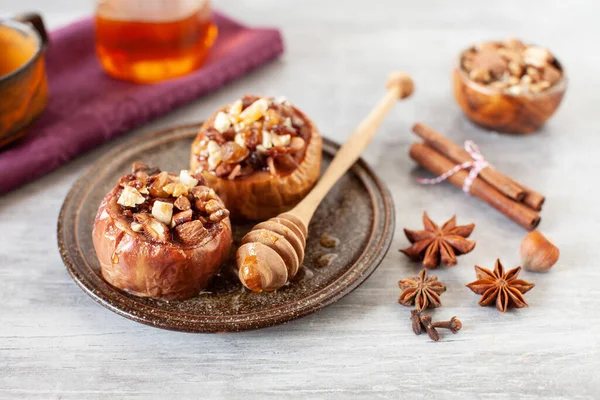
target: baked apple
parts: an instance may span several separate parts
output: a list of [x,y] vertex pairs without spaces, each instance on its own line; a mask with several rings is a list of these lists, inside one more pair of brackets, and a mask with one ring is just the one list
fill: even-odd
[[192,145],[191,158],[191,172],[203,174],[209,186],[215,189],[231,213],[232,218],[256,220],[268,219],[292,208],[310,191],[320,175],[322,143],[318,129],[310,119],[286,100],[247,95],[231,104],[221,108],[203,124]]
[[205,186],[202,176],[193,176],[184,170],[177,176],[139,163],[134,163],[132,173],[121,177],[117,185],[106,195],[97,212],[93,232],[93,241],[104,279],[112,285],[137,296],[177,300],[187,299],[196,295],[205,288],[228,256],[232,243],[232,234],[228,211],[213,189]]

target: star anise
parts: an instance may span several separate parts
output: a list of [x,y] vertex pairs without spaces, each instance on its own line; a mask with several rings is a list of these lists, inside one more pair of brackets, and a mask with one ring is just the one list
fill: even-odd
[[425,268],[437,268],[441,262],[446,266],[452,266],[457,264],[456,256],[468,253],[474,249],[476,242],[465,239],[470,236],[475,226],[474,224],[462,226],[456,226],[456,217],[454,216],[440,227],[431,220],[425,211],[423,218],[423,223],[425,230],[415,231],[404,229],[406,236],[411,243],[413,243],[411,247],[401,250],[399,250],[410,258],[417,261],[422,260]]
[[427,269],[423,269],[418,276],[403,279],[398,282],[400,288],[402,292],[398,300],[399,303],[408,306],[415,305],[416,310],[420,312],[428,308],[433,308],[441,306],[441,302],[440,295],[446,291],[446,286],[441,282],[437,280],[437,276],[428,277]]
[[521,267],[514,268],[505,273],[504,268],[498,258],[493,272],[487,269],[475,266],[477,280],[466,285],[475,293],[483,295],[478,304],[481,306],[488,306],[495,303],[496,308],[503,313],[510,307],[519,308],[528,306],[524,298],[523,294],[527,292],[535,285],[516,278],[521,271]]

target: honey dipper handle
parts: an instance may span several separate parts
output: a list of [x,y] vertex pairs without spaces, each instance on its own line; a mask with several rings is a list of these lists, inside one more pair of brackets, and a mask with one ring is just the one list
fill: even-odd
[[298,217],[307,226],[319,204],[333,186],[355,162],[371,140],[380,124],[397,100],[407,97],[413,92],[414,86],[412,79],[406,74],[397,71],[388,77],[387,93],[361,122],[347,141],[340,149],[317,184],[307,196],[290,212]]

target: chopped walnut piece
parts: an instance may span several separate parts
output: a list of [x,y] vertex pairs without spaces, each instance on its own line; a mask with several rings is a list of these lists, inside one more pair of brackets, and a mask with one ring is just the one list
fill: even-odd
[[148,214],[136,214],[134,217],[141,223],[144,231],[151,239],[163,243],[168,243],[171,239],[171,233],[168,227],[163,223],[154,218]]
[[211,214],[223,208],[224,208],[221,203],[217,200],[210,200],[205,204],[204,209],[208,214]]
[[137,189],[130,186],[125,186],[122,191],[117,203],[124,207],[134,207],[145,202],[145,197],[140,194]]
[[201,243],[203,239],[209,235],[208,231],[203,225],[201,221],[197,220],[184,223],[175,227],[176,237],[182,242],[187,245],[193,245]]
[[158,174],[152,183],[149,187],[149,191],[151,196],[155,198],[167,198],[171,195],[163,190],[164,186],[170,182],[169,178],[169,174],[165,171]]
[[199,200],[206,201],[217,198],[216,192],[211,188],[204,186],[197,186],[190,191],[193,196],[197,199]]
[[188,198],[184,196],[180,196],[175,200],[174,205],[179,210],[183,211],[187,210],[191,208],[191,204],[189,199]]
[[187,209],[189,210],[182,211],[174,215],[171,224],[171,226],[175,226],[191,221],[193,216],[193,212],[191,209]]
[[189,190],[184,184],[180,183],[173,182],[168,184],[163,187],[164,192],[165,192],[174,197],[185,196],[188,194]]
[[228,217],[230,213],[229,210],[225,209],[220,209],[210,214],[208,220],[213,223],[217,223]]

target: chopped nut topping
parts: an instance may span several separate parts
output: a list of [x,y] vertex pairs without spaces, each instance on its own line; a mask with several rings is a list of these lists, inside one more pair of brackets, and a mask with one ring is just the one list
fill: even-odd
[[168,243],[171,239],[171,233],[168,227],[163,223],[154,218],[148,214],[143,213],[139,214],[135,214],[134,217],[137,223],[141,223],[144,231],[152,240],[157,241],[163,243]]
[[288,146],[290,143],[291,139],[291,135],[281,135],[273,134],[272,136],[272,140],[273,146],[278,147]]
[[203,225],[201,221],[196,220],[184,223],[175,227],[175,231],[177,236],[180,241],[187,245],[193,245],[198,244],[209,234],[207,229]]
[[263,98],[257,100],[240,113],[240,118],[242,123],[249,125],[254,122],[260,119],[265,113],[269,107],[269,104],[267,100]]
[[152,215],[157,219],[163,223],[167,225],[171,223],[171,219],[173,214],[173,204],[161,201],[155,201],[152,207]]
[[230,106],[229,111],[229,115],[233,121],[239,121],[240,115],[242,111],[243,105],[241,100],[237,100]]
[[552,54],[546,49],[535,46],[528,46],[515,39],[510,39],[504,42],[486,42],[464,52],[461,59],[461,67],[468,75],[471,80],[483,84],[492,89],[500,91],[510,95],[517,95],[540,92],[551,87],[562,78],[562,72]]
[[[205,135],[194,144],[193,152],[199,165],[197,171],[209,172],[221,178],[233,180],[261,170],[288,172],[294,169],[301,163],[311,132],[300,113],[287,101],[279,102],[273,99],[248,95],[217,112],[209,127],[204,127],[200,133]],[[269,157],[273,160],[268,162]]]
[[189,189],[193,188],[198,184],[198,180],[191,176],[188,170],[181,170],[180,173],[179,179],[180,183],[187,187]]
[[193,210],[189,209],[185,211],[182,211],[174,215],[171,224],[171,226],[176,226],[181,224],[187,222],[191,221],[193,216]]
[[223,207],[219,201],[215,200],[209,200],[206,204],[204,208],[207,213],[210,214],[211,214],[223,208]]
[[223,112],[218,112],[214,120],[214,124],[213,125],[215,129],[221,133],[223,133],[228,130],[231,126],[231,122],[228,116]]
[[197,199],[201,200],[206,201],[217,198],[216,192],[211,188],[204,186],[197,186],[191,190],[192,195]]
[[121,195],[117,201],[117,203],[125,207],[134,207],[145,202],[145,197],[140,194],[138,190],[130,186],[125,186],[122,191]]
[[[135,163],[133,167],[134,173],[123,176],[119,180],[120,191],[118,195],[117,203],[121,206],[122,217],[126,220],[133,232],[144,234],[150,240],[161,243],[169,243],[174,239],[185,245],[197,243],[211,233],[212,228],[229,216],[229,212],[224,206],[213,189],[203,185],[205,181],[203,177],[191,175],[188,170],[182,170],[179,175],[171,174],[164,172],[141,163]],[[142,196],[141,192],[146,192],[146,196]]]
[[158,173],[153,182],[149,188],[150,195],[155,198],[168,198],[170,193],[165,192],[163,188],[169,183],[169,174],[165,171]]
[[185,196],[181,196],[177,198],[178,199],[174,202],[174,206],[178,209],[183,211],[187,210],[191,208],[191,204],[189,199]]
[[225,209],[221,209],[216,211],[209,216],[209,221],[215,223],[217,223],[228,217],[230,213],[229,210]]
[[235,136],[234,141],[241,147],[245,148],[246,146],[246,142],[244,137],[241,133],[237,133]]
[[167,184],[163,187],[163,191],[174,197],[178,197],[183,195],[187,195],[189,191],[188,187],[181,183],[178,183],[175,182]]
[[222,156],[221,149],[217,142],[211,140],[208,143],[207,148],[209,156],[208,159],[208,168],[213,171],[219,164],[222,160]]

